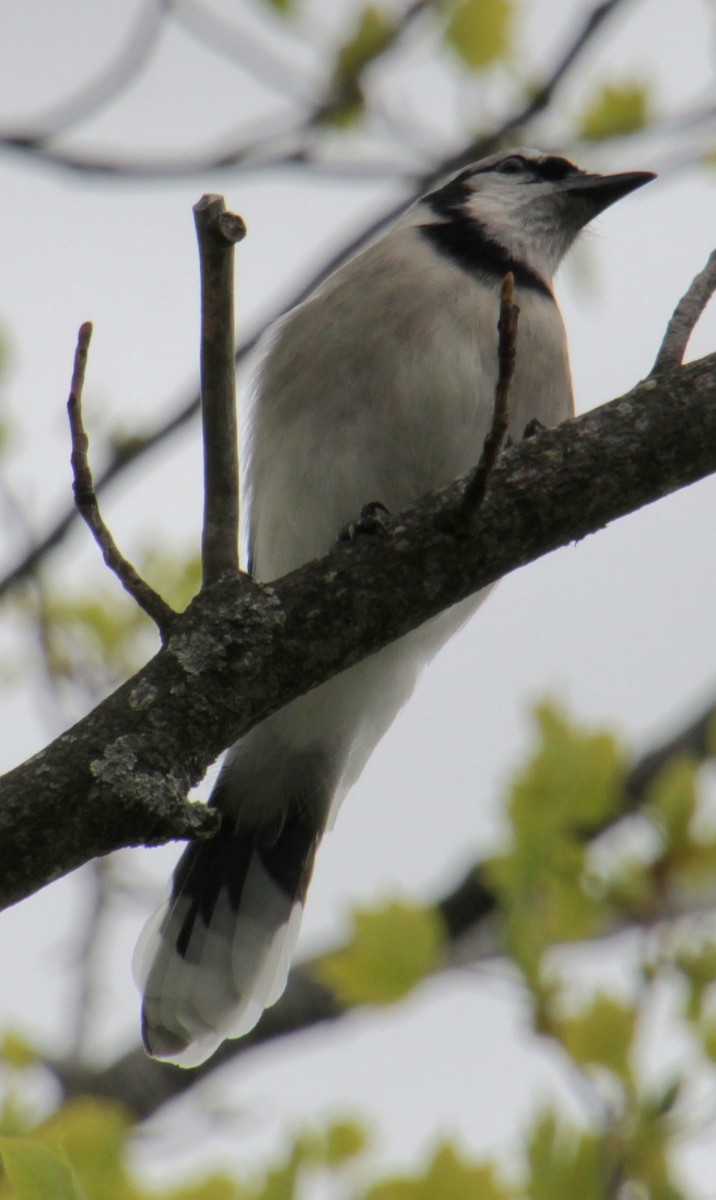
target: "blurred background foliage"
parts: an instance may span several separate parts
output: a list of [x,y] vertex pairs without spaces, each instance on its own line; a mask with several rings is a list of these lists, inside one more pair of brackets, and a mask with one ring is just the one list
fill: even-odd
[[[243,1179],[222,1171],[161,1191],[144,1188],[131,1158],[137,1117],[121,1100],[38,1091],[37,1080],[56,1077],[41,1048],[8,1031],[3,1044],[0,1198],[25,1200],[287,1200],[573,1200],[685,1200],[673,1152],[702,1118],[702,1095],[716,1095],[716,925],[712,911],[716,873],[716,825],[708,792],[708,762],[716,745],[716,725],[701,749],[667,760],[636,805],[627,794],[630,757],[611,731],[583,729],[554,705],[543,704],[535,714],[536,745],[507,788],[508,832],[501,852],[480,865],[497,912],[487,950],[477,947],[473,960],[501,956],[529,997],[532,1039],[558,1046],[573,1102],[545,1102],[522,1136],[523,1156],[515,1163],[475,1161],[449,1139],[438,1140],[411,1174],[378,1178],[369,1151],[376,1132],[350,1117],[294,1132],[265,1171]],[[586,5],[550,74],[541,74],[522,33],[529,0],[421,0],[329,5],[299,0],[236,0],[232,6],[159,3],[142,6],[131,38],[88,84],[0,138],[0,150],[79,172],[158,177],[199,169],[193,150],[179,147],[153,161],[81,141],[82,130],[148,71],[164,23],[180,22],[202,49],[236,62],[238,112],[247,75],[272,94],[265,132],[220,137],[214,159],[245,168],[268,163],[310,173],[383,174],[416,194],[430,177],[506,140],[534,142],[536,118],[566,152],[577,157],[583,144],[659,137],[666,154],[710,171],[714,153],[712,95],[681,113],[665,111],[656,78],[584,69],[578,105],[565,108],[555,90],[605,23],[623,4]],[[60,721],[79,715],[135,670],[155,648],[147,621],[109,576],[90,588],[68,568],[56,547],[49,547],[4,588],[8,628],[23,633],[3,644],[3,683],[10,688],[30,666]],[[336,1008],[397,1005],[427,978],[460,963],[439,907],[392,900],[379,909],[357,911],[347,942],[316,958],[308,970],[333,996]],[[183,608],[200,585],[197,549],[152,543],[150,532],[136,565],[175,608]],[[668,990],[683,1051],[679,1065],[654,1071],[652,1011]],[[119,472],[147,447],[143,436],[101,428],[90,453],[97,467]],[[409,78],[428,62],[439,70],[457,97],[450,132],[432,115],[430,93],[410,92]],[[590,968],[592,947],[632,937],[631,973],[616,991]],[[8,469],[0,491],[6,526],[22,560],[45,535],[29,526]],[[7,402],[0,420],[0,466],[9,465],[29,432],[22,427],[0,344],[0,384]],[[89,949],[79,971],[93,970]]]

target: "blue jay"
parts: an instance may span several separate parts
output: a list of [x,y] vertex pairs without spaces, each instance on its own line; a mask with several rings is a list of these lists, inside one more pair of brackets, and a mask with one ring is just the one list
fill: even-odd
[[[553,275],[579,231],[608,206],[654,178],[644,171],[601,176],[581,170],[563,157],[520,148],[491,156],[468,167],[414,205],[386,233],[347,262],[276,326],[258,374],[247,467],[252,571],[260,581],[270,581],[329,551],[339,532],[371,500],[398,512],[427,492],[441,488],[476,464],[491,419],[497,375],[497,327],[500,287],[506,271],[513,272],[520,311],[516,366],[509,397],[511,438],[518,440],[531,420],[553,427],[574,412],[566,334],[552,288]],[[165,902],[144,929],[135,958],[135,973],[144,992],[142,1038],[149,1054],[189,1067],[204,1061],[224,1039],[245,1034],[284,988],[317,847],[339,804],[411,692],[422,665],[478,606],[483,591],[293,702],[254,728],[229,751],[209,801],[223,813],[220,831],[211,841],[189,844],[178,864]]]

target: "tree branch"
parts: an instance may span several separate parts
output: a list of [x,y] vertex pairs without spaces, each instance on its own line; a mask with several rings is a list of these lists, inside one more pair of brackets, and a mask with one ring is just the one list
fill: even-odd
[[234,330],[234,244],[245,237],[246,229],[243,219],[226,211],[223,197],[207,193],[193,208],[199,249],[201,282],[201,351],[200,358],[202,437],[204,456],[204,515],[202,537],[203,587],[215,582],[224,574],[238,571],[239,505],[239,470],[237,437]]
[[9,905],[94,856],[128,845],[210,834],[215,826],[213,811],[186,803],[187,792],[222,750],[273,711],[479,589],[535,559],[716,470],[716,354],[639,385],[625,397],[506,450],[495,467],[483,504],[466,532],[462,514],[465,480],[458,482],[387,524],[388,537],[338,545],[327,557],[264,587],[245,576],[226,578],[200,594],[174,622],[167,644],[138,674],[41,753],[0,780],[0,903]]

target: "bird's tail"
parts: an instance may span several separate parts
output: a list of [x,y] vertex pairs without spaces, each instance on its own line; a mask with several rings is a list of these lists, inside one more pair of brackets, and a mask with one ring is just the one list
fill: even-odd
[[278,831],[239,832],[233,819],[225,815],[218,834],[209,840],[190,843],[176,867],[168,898],[143,929],[134,958],[135,977],[143,992],[142,1035],[148,1054],[188,1067],[197,1065],[210,1056],[224,1039],[243,1035],[255,1025],[264,1008],[274,1003],[283,992],[320,834],[297,805],[290,810]]

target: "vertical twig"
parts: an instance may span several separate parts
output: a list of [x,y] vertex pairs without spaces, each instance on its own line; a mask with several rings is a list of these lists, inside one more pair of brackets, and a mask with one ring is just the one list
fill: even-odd
[[194,207],[195,224],[199,249],[201,280],[201,408],[204,455],[204,518],[202,536],[203,587],[213,583],[223,575],[238,570],[239,501],[238,457],[235,388],[233,276],[233,246],[245,236],[246,229],[242,218],[225,211],[224,198],[206,193]]
[[476,510],[483,500],[490,475],[497,461],[507,433],[509,424],[508,397],[515,366],[519,307],[514,301],[515,280],[512,273],[508,271],[503,280],[500,296],[500,313],[497,327],[499,336],[498,347],[498,373],[491,426],[485,439],[480,459],[466,487],[464,497],[464,511],[469,512]]

